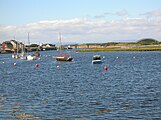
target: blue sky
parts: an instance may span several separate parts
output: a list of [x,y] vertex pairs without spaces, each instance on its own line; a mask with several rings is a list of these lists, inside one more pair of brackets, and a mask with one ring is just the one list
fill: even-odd
[[[146,35],[148,32],[139,34],[138,37],[134,35],[136,31],[131,31],[131,36],[125,35],[121,36],[122,32],[126,35],[126,29],[120,29],[121,25],[127,27],[127,34],[129,31],[129,29],[136,29],[136,25],[142,26],[139,24],[147,22],[147,24],[143,24],[144,28],[145,29],[152,25],[156,27],[152,27],[157,30],[155,31],[160,31],[160,26],[159,22],[161,17],[161,0],[0,0],[0,42],[6,39],[7,40],[12,39],[12,36],[17,36],[18,39],[24,41],[25,37],[27,31],[32,33],[33,37],[33,42],[51,42],[52,39],[50,37],[48,31],[55,33],[59,32],[63,32],[66,43],[68,39],[72,40],[68,42],[77,42],[81,43],[86,42],[98,42],[130,40],[135,40],[144,37],[152,37],[161,40],[159,33],[153,33],[157,35],[147,36]],[[110,33],[114,34],[119,36],[118,37],[108,36],[109,40],[108,41],[105,34],[109,34]],[[73,28],[76,26],[71,26],[76,24],[77,32],[73,32]],[[98,33],[97,31],[102,31],[100,30],[106,29],[107,33],[104,31]],[[82,34],[83,36],[87,35],[87,41],[85,38],[81,38]],[[66,27],[70,28],[68,32],[65,32]],[[118,25],[120,30],[120,33],[116,30]],[[42,35],[42,31],[48,35],[48,36]],[[157,22],[156,26],[152,23]],[[128,20],[129,24],[125,24]],[[83,28],[86,31],[83,33]],[[57,26],[54,24],[61,24]],[[106,27],[101,26],[104,24]],[[111,29],[107,29],[108,26]],[[133,25],[135,21],[135,25]],[[149,22],[147,21],[152,20]],[[114,25],[114,27],[111,26]],[[95,35],[95,37],[92,36]]]

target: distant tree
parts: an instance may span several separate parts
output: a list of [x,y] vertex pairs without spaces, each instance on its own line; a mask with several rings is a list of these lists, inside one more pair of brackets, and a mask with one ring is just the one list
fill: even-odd
[[142,39],[137,42],[138,43],[144,45],[149,45],[158,44],[160,43],[156,40],[151,38],[144,38],[146,39]]
[[32,44],[28,47],[38,47],[40,45],[34,44]]

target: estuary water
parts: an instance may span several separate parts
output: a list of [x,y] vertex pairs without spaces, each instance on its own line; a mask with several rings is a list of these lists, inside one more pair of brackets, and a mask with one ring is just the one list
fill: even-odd
[[[77,53],[73,50],[70,51],[63,51],[71,54],[74,59],[74,62],[56,62],[52,55],[58,54],[57,51],[44,51],[40,52],[42,55],[41,60],[29,61],[16,60],[11,58],[11,54],[0,54],[0,120],[17,120],[21,119],[38,120],[137,120],[161,120],[161,52],[101,52]],[[98,54],[103,56],[103,63],[93,65],[91,62],[92,56]],[[108,71],[103,70],[104,66],[108,66]],[[35,68],[35,64],[39,64],[38,68]],[[16,66],[14,66],[14,62],[17,62]]]

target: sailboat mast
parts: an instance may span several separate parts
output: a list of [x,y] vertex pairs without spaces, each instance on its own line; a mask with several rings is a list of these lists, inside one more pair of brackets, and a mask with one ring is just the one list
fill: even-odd
[[28,31],[28,44],[30,45],[29,33]]
[[30,51],[30,43],[29,32],[28,33],[28,50],[26,51]]
[[59,31],[59,35],[60,47],[60,56],[61,54],[62,45],[61,40],[61,33]]
[[17,47],[17,56],[18,54],[18,50],[19,46],[18,45],[18,40],[16,45]]

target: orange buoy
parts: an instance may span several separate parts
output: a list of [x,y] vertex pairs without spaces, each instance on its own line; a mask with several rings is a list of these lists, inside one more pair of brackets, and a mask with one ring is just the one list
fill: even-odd
[[104,70],[107,71],[108,69],[108,67],[106,66],[104,66]]
[[37,64],[35,66],[37,69],[39,65]]

